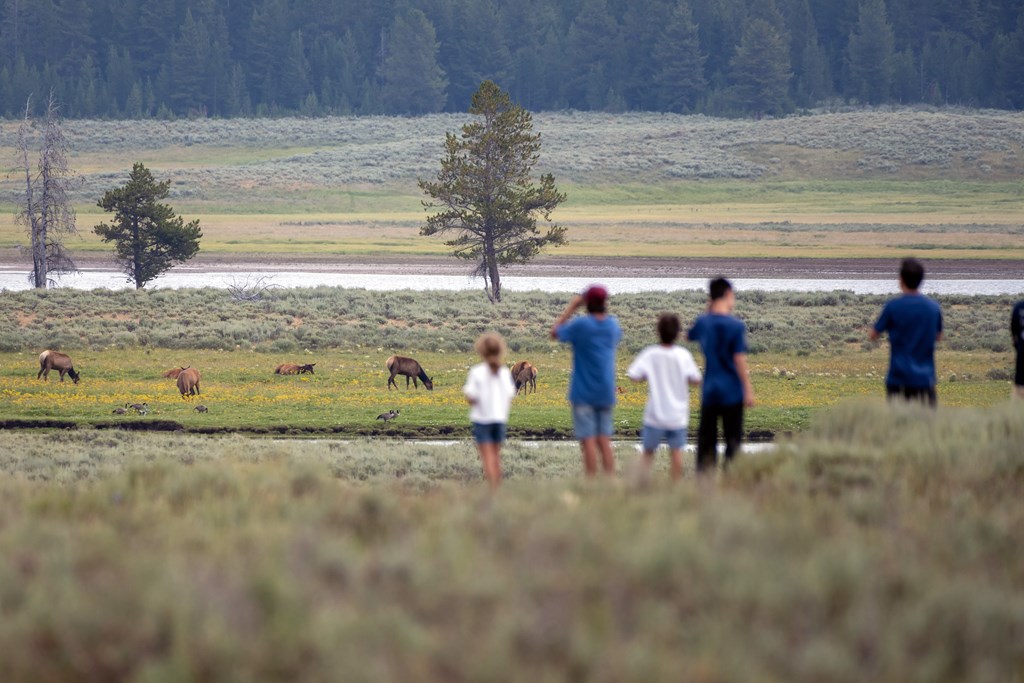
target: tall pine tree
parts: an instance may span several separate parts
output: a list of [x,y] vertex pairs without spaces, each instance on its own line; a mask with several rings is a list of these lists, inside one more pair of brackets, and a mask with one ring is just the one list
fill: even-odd
[[887,100],[891,94],[893,79],[894,39],[892,27],[888,22],[884,0],[863,0],[860,6],[857,24],[850,34],[846,55],[848,78],[846,92],[868,103],[876,104]]
[[670,18],[655,42],[654,58],[662,66],[654,75],[658,96],[656,102],[659,109],[677,112],[692,110],[703,94],[707,84],[704,76],[703,69],[706,57],[701,53],[698,28],[694,21],[688,0],[677,0]]

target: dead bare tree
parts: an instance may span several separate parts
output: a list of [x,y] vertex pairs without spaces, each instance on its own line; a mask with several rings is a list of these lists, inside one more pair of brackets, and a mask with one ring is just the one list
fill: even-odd
[[253,302],[260,301],[265,293],[270,289],[278,286],[271,282],[274,276],[256,276],[248,273],[243,279],[233,278],[231,282],[226,286],[233,300],[238,301],[248,301]]
[[31,114],[31,96],[26,103],[24,119],[18,133],[18,148],[19,162],[25,173],[25,189],[17,219],[18,223],[24,226],[30,237],[33,266],[29,279],[37,289],[53,285],[62,274],[75,271],[77,267],[63,243],[65,236],[77,234],[76,215],[70,195],[82,182],[81,177],[71,170],[68,160],[70,148],[61,128],[59,108],[52,92],[47,104],[40,145],[38,162],[34,171],[30,161],[30,147],[37,137],[32,132],[38,127]]

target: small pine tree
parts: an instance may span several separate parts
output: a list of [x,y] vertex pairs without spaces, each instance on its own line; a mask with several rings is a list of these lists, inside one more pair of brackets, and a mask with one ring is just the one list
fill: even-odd
[[431,199],[423,203],[426,210],[441,210],[429,217],[420,234],[427,236],[452,232],[456,237],[446,243],[456,257],[476,262],[475,274],[483,276],[488,297],[493,303],[501,300],[500,265],[528,262],[547,246],[557,246],[565,243],[565,227],[551,225],[543,235],[537,228],[537,214],[549,222],[551,213],[567,196],[556,189],[552,174],[541,175],[539,187],[530,178],[540,150],[540,135],[532,132],[532,117],[526,110],[512,103],[508,95],[491,81],[484,81],[474,95],[469,112],[481,119],[463,126],[461,137],[448,132],[445,143],[446,153],[435,181],[419,180],[419,186]]
[[102,223],[94,227],[94,232],[106,242],[114,242],[116,259],[129,282],[133,282],[138,290],[174,265],[192,258],[199,250],[199,240],[202,236],[198,219],[185,224],[182,218],[176,215],[170,206],[158,202],[169,195],[170,180],[156,181],[150,171],[140,163],[135,163],[128,182],[123,186],[107,192],[98,202],[99,207],[116,215],[111,224]]

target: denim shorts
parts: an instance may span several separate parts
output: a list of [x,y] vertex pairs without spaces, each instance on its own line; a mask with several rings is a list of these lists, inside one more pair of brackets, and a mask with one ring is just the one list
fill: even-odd
[[493,443],[502,444],[505,442],[507,433],[505,423],[478,423],[474,422],[472,425],[474,439],[477,444]]
[[600,436],[613,436],[612,414],[613,406],[596,406],[585,404],[573,404],[572,409],[574,425],[574,434],[577,439],[585,439]]
[[641,435],[643,448],[645,452],[654,452],[662,442],[666,443],[671,450],[680,449],[684,447],[687,439],[688,428],[670,429],[662,429],[644,424],[642,428]]

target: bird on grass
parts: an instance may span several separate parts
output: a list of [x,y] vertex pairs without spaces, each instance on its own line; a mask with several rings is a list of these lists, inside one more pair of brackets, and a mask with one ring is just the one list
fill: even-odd
[[376,420],[383,420],[385,423],[390,420],[397,418],[400,414],[399,410],[391,410],[377,416]]
[[124,407],[118,407],[114,409],[113,409],[112,413],[118,415],[124,415],[127,413],[127,409]]
[[200,413],[204,413],[208,412],[208,407],[204,405],[200,404],[201,405],[196,405],[194,408],[195,411]]
[[149,412],[149,407],[147,402],[140,403],[126,404],[124,408],[134,410],[139,414],[144,415]]

